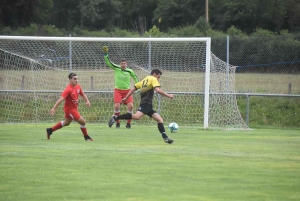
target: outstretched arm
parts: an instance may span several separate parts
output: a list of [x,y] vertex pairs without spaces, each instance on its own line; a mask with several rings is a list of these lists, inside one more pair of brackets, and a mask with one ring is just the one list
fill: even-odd
[[155,87],[154,91],[155,89],[155,91],[163,96],[165,96],[172,99],[174,96],[174,94],[169,94],[165,92],[158,87]]

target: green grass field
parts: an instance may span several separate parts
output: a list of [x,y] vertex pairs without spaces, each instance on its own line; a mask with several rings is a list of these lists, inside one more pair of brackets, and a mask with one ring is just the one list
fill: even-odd
[[266,200],[271,201],[300,200],[300,131],[295,129],[256,128],[250,131],[215,131],[181,127],[178,133],[168,134],[176,141],[171,145],[164,143],[155,125],[151,126],[133,126],[131,130],[126,129],[123,122],[120,129],[110,128],[105,125],[88,125],[89,134],[95,139],[92,143],[84,141],[78,124],[74,123],[54,133],[51,140],[46,140],[45,129],[53,124],[1,124],[0,131],[0,200],[31,200],[98,200],[155,201],[159,200],[178,201],[192,200],[229,201],[237,200],[250,201]]

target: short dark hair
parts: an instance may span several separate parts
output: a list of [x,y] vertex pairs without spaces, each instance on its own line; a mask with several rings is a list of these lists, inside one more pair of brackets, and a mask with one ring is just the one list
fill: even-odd
[[71,79],[75,76],[77,76],[77,74],[72,72],[68,75],[69,80],[70,79]]
[[122,57],[121,62],[127,62],[127,59],[123,58]]
[[158,74],[162,75],[162,72],[158,69],[154,69],[151,71],[151,75],[153,75],[155,73],[157,76]]

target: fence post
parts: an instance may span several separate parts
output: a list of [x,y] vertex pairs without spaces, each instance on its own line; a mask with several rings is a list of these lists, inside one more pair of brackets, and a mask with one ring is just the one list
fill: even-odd
[[[69,69],[71,73],[72,71],[72,41],[69,41]],[[69,37],[72,37],[71,33],[70,35],[69,33]]]
[[288,88],[288,94],[291,94],[291,91],[292,85],[293,84],[289,83]]
[[250,100],[250,96],[248,93],[246,96],[247,101],[246,106],[246,123],[249,128],[249,114]]
[[94,91],[94,80],[92,75],[91,78],[91,90]]

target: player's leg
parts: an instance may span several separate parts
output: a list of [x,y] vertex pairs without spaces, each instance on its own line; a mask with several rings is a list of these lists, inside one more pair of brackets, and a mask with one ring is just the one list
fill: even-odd
[[[120,109],[122,101],[122,94],[121,92],[123,91],[116,89],[114,89],[114,116],[119,116],[120,114]],[[119,119],[116,123],[116,128],[120,128],[120,122]]]
[[47,139],[50,139],[50,135],[55,131],[60,129],[65,126],[67,126],[71,123],[73,119],[67,114],[65,112],[65,118],[64,120],[59,122],[52,127],[51,128],[47,128],[46,131],[46,135]]
[[109,121],[108,124],[110,128],[114,123],[115,122],[118,120],[123,119],[128,119],[126,120],[130,119],[139,120],[144,114],[143,112],[139,111],[138,111],[134,114],[128,113],[117,116],[112,116]]
[[[85,140],[88,141],[93,141],[93,140],[88,134],[86,126],[86,120],[77,112],[78,114],[74,114],[74,120],[80,124],[80,128]],[[79,115],[79,118],[78,116]]]
[[154,110],[154,114],[153,112],[152,116],[151,113],[147,114],[150,116],[151,115],[151,117],[155,120],[157,121],[158,125],[158,129],[162,136],[165,142],[171,144],[175,141],[171,139],[167,136],[167,135],[165,131],[164,125],[163,124],[163,120],[161,116],[157,113]]
[[[127,102],[127,113],[128,113],[132,114],[133,112],[133,102],[129,102],[128,104]],[[131,128],[131,119],[128,119],[127,121],[126,128],[129,129]]]
[[[127,100],[123,103],[126,105],[127,105],[127,113],[131,113],[132,115],[133,111],[133,96],[131,96],[133,95],[129,96]],[[122,93],[122,98],[125,98],[130,90],[130,89],[126,90],[123,90]],[[130,129],[131,127],[131,119],[127,119],[127,121],[126,128]]]

